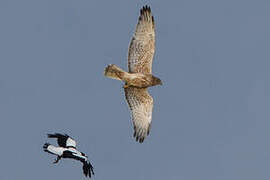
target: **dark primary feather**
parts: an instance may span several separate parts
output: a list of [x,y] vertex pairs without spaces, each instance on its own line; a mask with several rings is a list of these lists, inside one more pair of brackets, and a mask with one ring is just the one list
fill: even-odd
[[93,176],[94,174],[93,167],[90,162],[86,161],[83,163],[83,172],[86,177],[89,176],[90,179],[92,174]]

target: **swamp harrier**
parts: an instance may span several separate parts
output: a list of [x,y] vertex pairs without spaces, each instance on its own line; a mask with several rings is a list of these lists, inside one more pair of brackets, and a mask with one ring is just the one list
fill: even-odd
[[158,85],[163,85],[160,79],[152,75],[152,61],[154,53],[155,45],[154,19],[151,13],[151,10],[149,6],[144,6],[140,11],[140,15],[138,21],[135,31],[129,45],[128,56],[128,72],[126,72],[120,68],[113,64],[109,65],[105,68],[104,75],[107,77],[123,81],[125,83],[123,87],[124,89],[126,100],[129,106],[131,113],[131,118],[133,123],[134,129],[134,136],[141,144],[149,133],[151,125],[152,117],[153,100],[147,91],[147,87]]

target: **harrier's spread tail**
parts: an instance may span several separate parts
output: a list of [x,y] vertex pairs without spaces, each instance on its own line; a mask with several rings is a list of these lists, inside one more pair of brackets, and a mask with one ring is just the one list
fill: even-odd
[[115,65],[114,64],[110,64],[112,65],[109,65],[105,68],[104,73],[105,76],[110,78],[119,80],[124,81],[125,81],[125,80],[128,75],[128,73],[123,70]]

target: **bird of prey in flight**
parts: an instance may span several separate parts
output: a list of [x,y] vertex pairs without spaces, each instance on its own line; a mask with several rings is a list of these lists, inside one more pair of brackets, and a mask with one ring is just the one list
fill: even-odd
[[113,64],[107,66],[104,71],[104,75],[110,78],[119,80],[125,83],[123,87],[125,93],[125,97],[131,113],[131,118],[133,123],[134,131],[134,136],[141,144],[149,133],[152,119],[153,99],[147,91],[148,86],[149,87],[158,85],[162,85],[161,80],[153,75],[152,74],[152,61],[154,53],[155,45],[155,34],[154,19],[152,15],[151,10],[149,6],[144,6],[140,11],[140,15],[136,26],[135,31],[132,37],[129,45],[128,56],[128,72],[126,72],[120,68]]

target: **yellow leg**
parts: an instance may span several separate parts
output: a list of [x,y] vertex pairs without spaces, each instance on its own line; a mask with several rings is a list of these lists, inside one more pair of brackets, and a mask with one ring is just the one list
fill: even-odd
[[129,85],[128,84],[124,84],[123,87],[124,89],[129,87]]

